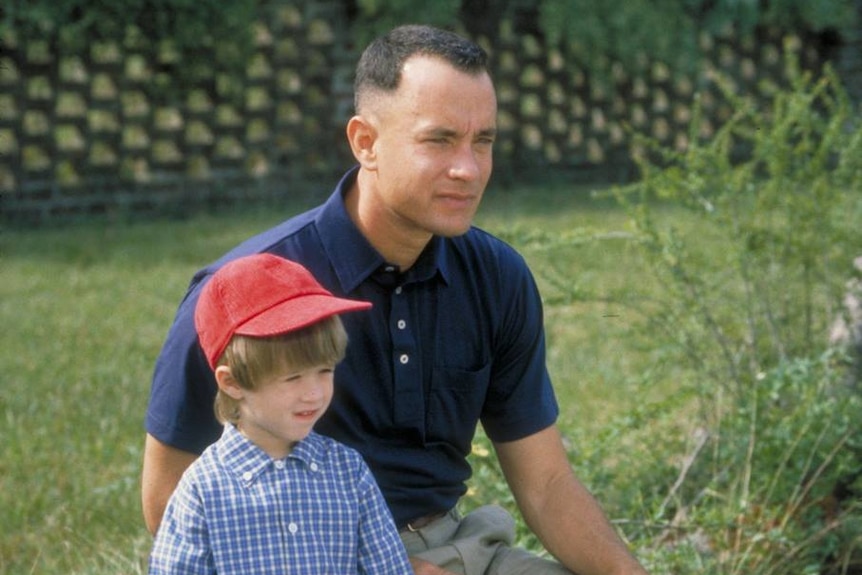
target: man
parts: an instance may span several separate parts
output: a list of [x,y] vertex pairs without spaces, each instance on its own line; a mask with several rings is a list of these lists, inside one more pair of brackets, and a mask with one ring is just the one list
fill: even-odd
[[[356,115],[347,122],[347,137],[358,166],[347,173],[327,202],[243,243],[196,276],[172,326],[155,371],[148,414],[143,479],[144,515],[151,532],[157,528],[164,505],[183,471],[221,432],[211,413],[211,382],[194,334],[191,315],[198,293],[213,272],[226,262],[251,253],[270,252],[302,263],[335,295],[373,302],[372,312],[343,319],[352,343],[336,374],[338,394],[316,429],[362,452],[386,499],[417,573],[515,573],[644,574],[589,493],[572,472],[555,423],[558,410],[546,368],[541,302],[533,279],[522,258],[503,242],[471,226],[491,172],[496,125],[496,96],[483,49],[457,35],[425,26],[399,27],[371,44],[360,59],[355,82]],[[452,510],[465,489],[472,436],[479,421],[492,441],[502,468],[526,522],[563,566],[508,546],[513,536],[511,518],[496,508],[483,508],[462,518]]]

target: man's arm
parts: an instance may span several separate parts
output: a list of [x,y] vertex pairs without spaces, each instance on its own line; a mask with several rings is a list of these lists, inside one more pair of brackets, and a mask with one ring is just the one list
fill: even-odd
[[155,535],[170,497],[184,472],[198,456],[198,455],[171,447],[161,442],[151,435],[147,434],[145,444],[142,477],[142,505],[144,518],[147,529],[151,534]]
[[537,535],[547,550],[569,569],[582,575],[646,575],[646,571],[631,554],[612,526],[597,502],[575,475],[568,461],[557,426],[553,426],[520,440],[496,443],[495,448],[503,471],[527,524]]

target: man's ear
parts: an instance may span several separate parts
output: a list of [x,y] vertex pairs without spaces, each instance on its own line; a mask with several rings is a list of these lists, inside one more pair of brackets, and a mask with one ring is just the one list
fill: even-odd
[[377,130],[367,117],[360,115],[355,115],[347,123],[346,131],[349,145],[354,156],[361,166],[367,170],[376,170],[376,157],[375,144],[377,137]]
[[228,366],[223,365],[216,367],[215,376],[219,389],[233,399],[238,400],[242,399],[243,395],[243,389],[232,375],[231,369]]

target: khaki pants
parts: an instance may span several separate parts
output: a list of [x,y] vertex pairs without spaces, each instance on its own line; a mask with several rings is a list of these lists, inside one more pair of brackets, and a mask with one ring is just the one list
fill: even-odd
[[463,517],[455,510],[422,528],[415,531],[405,530],[400,533],[409,556],[426,560],[459,575],[573,575],[557,562],[542,558],[512,546],[515,534],[515,524],[511,515],[499,506],[488,505],[477,509]]

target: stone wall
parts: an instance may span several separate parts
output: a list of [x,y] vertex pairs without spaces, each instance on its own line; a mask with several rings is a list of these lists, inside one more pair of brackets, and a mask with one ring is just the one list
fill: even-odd
[[[352,74],[357,55],[346,43],[347,16],[338,0],[276,0],[263,10],[255,29],[256,46],[242,79],[214,69],[174,98],[158,97],[152,90],[168,67],[181,67],[169,50],[129,33],[123,40],[80,43],[84,48],[5,38],[0,55],[0,219],[28,225],[96,214],[166,213],[249,199],[273,198],[320,188],[327,192],[351,160],[344,138],[344,125],[352,111]],[[503,178],[513,179],[550,170],[570,176],[622,180],[631,172],[629,128],[680,147],[686,144],[695,93],[703,100],[709,119],[701,136],[708,136],[731,111],[710,79],[712,70],[729,74],[739,91],[767,97],[783,83],[783,52],[787,46],[798,52],[805,66],[818,66],[825,55],[818,44],[768,31],[747,38],[702,36],[701,43],[710,64],[690,77],[672,77],[667,67],[644,56],[640,69],[632,73],[609,61],[600,77],[590,77],[581,63],[559,51],[546,49],[536,36],[515,32],[510,22],[503,22],[494,39],[476,38],[491,52],[500,105],[497,167]],[[845,53],[844,60],[851,67],[854,59]]]

